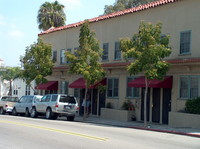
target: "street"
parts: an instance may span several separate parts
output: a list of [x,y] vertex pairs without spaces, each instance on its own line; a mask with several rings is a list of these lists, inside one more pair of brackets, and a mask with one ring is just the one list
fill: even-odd
[[32,119],[32,118],[9,116],[11,115],[0,115],[0,149],[65,149],[138,149],[200,149],[200,139],[198,138],[180,135],[170,134],[155,132],[126,128],[110,126],[101,125],[88,123],[76,122],[76,119],[72,122],[64,120],[47,120],[43,118]]

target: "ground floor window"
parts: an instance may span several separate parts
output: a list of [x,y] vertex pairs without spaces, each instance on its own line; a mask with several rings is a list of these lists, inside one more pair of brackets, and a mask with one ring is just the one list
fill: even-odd
[[61,81],[60,84],[60,93],[63,94],[68,94],[68,82],[66,81]]
[[126,97],[130,98],[139,97],[139,88],[129,87],[128,88],[128,83],[137,78],[135,77],[127,77],[127,84],[126,93]]
[[117,78],[108,78],[107,82],[108,80],[107,85],[108,83],[107,88],[107,96],[110,97],[118,97],[119,96],[118,91],[119,93],[119,79]]
[[183,99],[189,99],[194,98],[200,96],[199,92],[200,86],[200,76],[181,76],[180,79],[180,88],[179,86],[180,98]]
[[26,85],[25,95],[30,95],[30,85]]

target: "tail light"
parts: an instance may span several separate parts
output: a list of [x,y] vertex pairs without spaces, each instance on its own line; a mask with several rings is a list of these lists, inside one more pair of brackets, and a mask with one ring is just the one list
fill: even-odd
[[6,107],[8,107],[7,103],[5,106]]
[[77,109],[78,110],[79,110],[79,106],[75,108]]
[[57,109],[59,107],[57,103],[55,106]]

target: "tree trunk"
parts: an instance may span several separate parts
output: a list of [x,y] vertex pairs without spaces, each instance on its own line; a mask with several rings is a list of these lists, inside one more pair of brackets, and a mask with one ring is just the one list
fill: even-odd
[[12,96],[12,80],[9,81],[10,85],[10,88],[8,94],[10,96]]
[[87,120],[86,119],[86,115],[87,117],[86,113],[87,115],[86,110],[86,101],[88,88],[87,87],[87,82],[86,84],[85,93],[84,97],[83,101],[84,99],[83,103],[84,101],[84,110],[83,121]]
[[148,82],[146,75],[145,78],[145,90],[144,103],[144,127],[147,127],[147,98],[148,88],[148,84],[147,80]]

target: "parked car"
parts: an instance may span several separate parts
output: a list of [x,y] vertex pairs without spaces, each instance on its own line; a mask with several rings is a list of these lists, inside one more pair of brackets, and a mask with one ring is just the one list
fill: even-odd
[[18,97],[5,96],[1,98],[0,103],[0,114],[4,114],[7,113],[11,114],[13,109],[13,107],[15,104],[16,103],[20,100],[19,99]]
[[39,115],[45,115],[46,119],[57,119],[58,116],[66,116],[67,118],[67,120],[73,121],[75,117],[75,114],[78,112],[79,108],[76,98],[73,96],[62,94],[47,94],[49,95],[44,95],[41,100],[41,102],[38,102],[32,107],[31,112],[31,117],[36,117]]
[[20,114],[21,116],[21,114],[27,116],[27,117],[30,116],[30,112],[33,105],[41,100],[42,96],[40,95],[28,95],[26,96],[22,96],[18,102],[14,105],[13,109],[12,114],[16,116],[16,115]]

